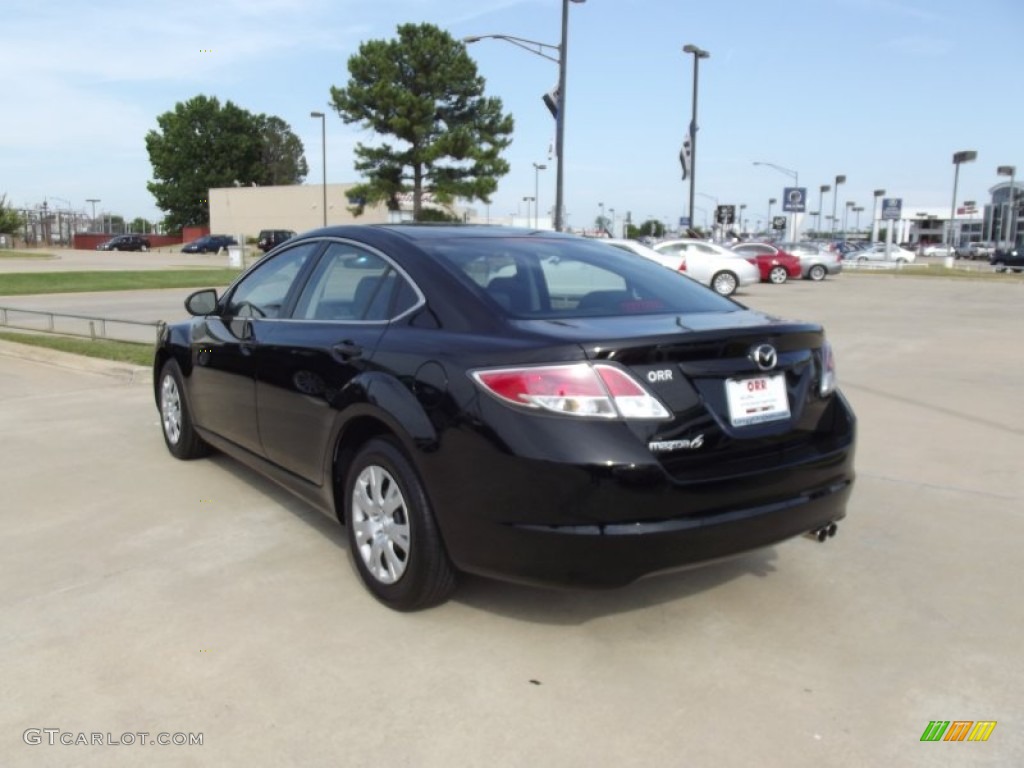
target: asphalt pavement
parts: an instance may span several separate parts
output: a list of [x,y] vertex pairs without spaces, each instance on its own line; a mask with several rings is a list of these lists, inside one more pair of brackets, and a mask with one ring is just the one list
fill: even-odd
[[[223,455],[189,463],[172,460],[163,445],[148,370],[0,343],[0,759],[3,766],[665,766],[1018,766],[1024,764],[1024,719],[1020,542],[1024,539],[1024,409],[1021,404],[1024,284],[843,274],[822,284],[754,285],[739,300],[766,311],[824,323],[836,350],[840,384],[859,416],[858,479],[846,521],[827,545],[799,539],[704,568],[648,579],[623,589],[604,592],[541,590],[467,577],[451,602],[427,612],[399,615],[380,606],[359,586],[341,528]],[[997,721],[987,743],[922,743],[921,736],[931,721]],[[201,734],[202,744],[149,744],[159,736]]]

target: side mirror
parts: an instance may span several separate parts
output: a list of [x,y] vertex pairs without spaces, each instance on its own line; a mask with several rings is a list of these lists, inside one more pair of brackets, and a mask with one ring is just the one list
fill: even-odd
[[216,312],[218,304],[218,299],[216,289],[204,289],[190,294],[185,301],[185,308],[192,316],[207,316]]

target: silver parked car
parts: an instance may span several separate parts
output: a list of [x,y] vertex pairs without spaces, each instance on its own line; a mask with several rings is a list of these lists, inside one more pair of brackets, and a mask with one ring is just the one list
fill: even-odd
[[842,259],[839,253],[829,250],[826,246],[810,242],[784,242],[777,244],[779,248],[796,256],[800,259],[803,278],[815,281],[824,280],[827,275],[836,275],[842,272]]

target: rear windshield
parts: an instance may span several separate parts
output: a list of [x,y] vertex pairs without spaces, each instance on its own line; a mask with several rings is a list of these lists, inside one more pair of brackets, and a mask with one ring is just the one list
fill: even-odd
[[532,236],[503,238],[466,238],[420,241],[422,248],[451,267],[470,287],[509,315],[527,318],[568,318],[596,316],[738,311],[741,307],[689,278],[655,262],[598,241],[581,239],[548,239]]

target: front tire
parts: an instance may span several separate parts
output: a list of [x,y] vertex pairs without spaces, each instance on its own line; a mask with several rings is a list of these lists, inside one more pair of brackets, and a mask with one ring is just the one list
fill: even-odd
[[769,281],[773,284],[779,285],[787,282],[788,278],[788,274],[785,268],[781,266],[774,266],[769,273]]
[[712,277],[711,286],[716,293],[727,297],[733,295],[737,289],[739,280],[736,275],[728,271],[722,271],[717,273]]
[[397,443],[388,438],[374,438],[366,443],[355,457],[347,473],[344,494],[344,516],[352,559],[365,586],[379,601],[396,610],[413,611],[437,605],[447,600],[454,589],[456,573],[447,555],[424,488],[414,468]]
[[159,389],[159,402],[162,430],[168,450],[178,459],[187,460],[203,457],[210,453],[210,447],[195,431],[186,399],[184,395],[183,379],[179,365],[174,359],[167,361],[161,369]]
[[826,268],[822,265],[816,264],[811,266],[808,273],[808,278],[813,281],[821,281],[825,279],[827,272]]

